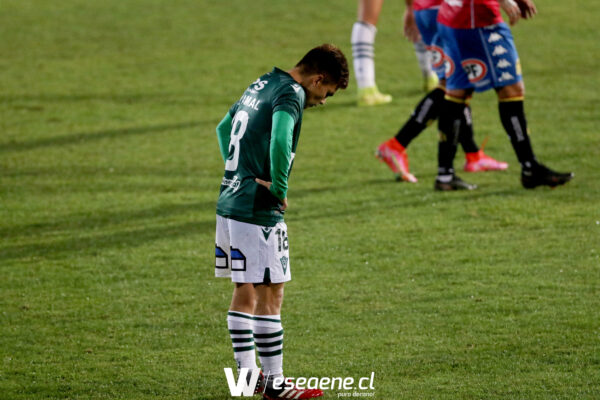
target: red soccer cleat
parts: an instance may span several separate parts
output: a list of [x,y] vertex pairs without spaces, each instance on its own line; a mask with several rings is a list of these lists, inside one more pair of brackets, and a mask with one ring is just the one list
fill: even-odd
[[394,174],[396,174],[397,180],[402,180],[413,183],[417,182],[416,177],[409,172],[409,161],[405,149],[395,138],[391,138],[380,145],[374,154],[391,169]]
[[323,396],[322,390],[318,389],[299,389],[295,387],[289,388],[285,386],[281,389],[268,388],[268,385],[263,394],[263,400],[269,400],[292,399],[310,399],[319,397]]
[[469,172],[494,171],[492,170],[506,170],[508,167],[508,163],[501,161],[496,160],[489,156],[484,153],[482,149],[477,152],[466,153],[466,161],[464,167],[464,171]]

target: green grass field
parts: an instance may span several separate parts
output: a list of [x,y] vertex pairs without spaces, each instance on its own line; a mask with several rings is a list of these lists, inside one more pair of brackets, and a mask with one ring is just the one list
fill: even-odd
[[[213,278],[215,205],[223,168],[214,128],[249,83],[275,65],[287,70],[310,48],[326,41],[338,44],[350,58],[350,29],[356,17],[356,2],[307,0],[300,2],[269,1],[109,0],[1,0],[0,17],[0,399],[231,399],[222,368],[235,367],[225,321],[232,283]],[[564,188],[527,191],[520,187],[518,164],[499,121],[494,93],[477,94],[472,104],[477,141],[490,137],[486,152],[511,164],[506,173],[460,174],[481,187],[475,192],[437,193],[432,190],[436,167],[437,130],[431,127],[410,146],[411,168],[420,180],[418,184],[397,183],[372,154],[376,145],[396,132],[421,96],[422,84],[412,46],[401,37],[402,1],[385,3],[377,39],[377,80],[381,90],[395,96],[392,104],[375,108],[355,108],[355,82],[322,107],[305,112],[303,131],[290,184],[288,214],[293,280],[287,287],[283,311],[286,375],[310,377],[363,377],[375,372],[374,399],[594,399],[600,398],[600,143],[598,2],[538,0],[539,16],[513,28],[527,84],[527,113],[537,157],[557,170],[573,170],[577,177]],[[339,390],[326,392],[326,399],[338,398]],[[463,156],[459,150],[455,166],[462,166]]]

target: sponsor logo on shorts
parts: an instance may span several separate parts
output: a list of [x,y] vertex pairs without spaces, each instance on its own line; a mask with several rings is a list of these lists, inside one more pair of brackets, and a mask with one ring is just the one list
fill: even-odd
[[239,189],[241,181],[239,179],[237,175],[235,175],[232,179],[228,179],[224,177],[222,180],[222,185],[233,188],[233,192],[235,192]]
[[497,68],[506,68],[512,66],[512,65],[508,60],[503,58],[497,64]]
[[493,56],[499,56],[508,53],[508,50],[501,45],[496,45],[494,48],[492,55]]
[[433,45],[428,47],[428,49],[431,53],[432,57],[432,65],[434,68],[438,68],[442,66],[443,65],[445,56],[444,55],[443,49],[438,46]]
[[514,76],[508,72],[503,72],[500,78],[499,79],[500,82],[513,80],[514,78]]
[[464,70],[467,75],[470,82],[473,83],[477,82],[481,80],[486,76],[487,72],[487,68],[485,63],[480,60],[476,59],[468,59],[461,62],[461,64]]
[[503,37],[499,34],[494,32],[492,33],[491,33],[488,39],[488,43],[494,43],[503,39]]

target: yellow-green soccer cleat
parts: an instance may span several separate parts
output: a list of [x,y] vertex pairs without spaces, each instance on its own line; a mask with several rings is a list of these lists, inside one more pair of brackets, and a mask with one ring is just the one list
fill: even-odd
[[358,106],[371,106],[385,104],[392,102],[392,96],[388,94],[383,94],[378,90],[377,86],[359,89],[358,94]]
[[438,76],[435,72],[431,72],[428,76],[424,78],[424,91],[428,93],[433,90],[438,86],[439,80]]

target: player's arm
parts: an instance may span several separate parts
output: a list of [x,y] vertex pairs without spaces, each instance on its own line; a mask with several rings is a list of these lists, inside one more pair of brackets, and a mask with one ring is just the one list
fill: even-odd
[[533,1],[534,0],[515,0],[517,3],[520,9],[521,15],[523,18],[528,19],[534,17],[537,13],[537,9]]
[[406,7],[404,12],[403,21],[404,25],[403,30],[404,36],[414,43],[418,41],[420,37],[420,34],[418,30],[412,8],[413,0],[405,0]]
[[220,151],[224,161],[226,161],[229,153],[229,145],[232,126],[232,118],[229,111],[218,125],[216,129],[217,137],[219,145]]
[[266,187],[276,197],[281,200],[283,205],[282,209],[287,208],[287,202],[288,176],[291,160],[291,154],[294,123],[293,117],[287,111],[276,111],[272,117],[272,124],[270,148],[270,166],[271,182],[267,182],[256,178],[256,182]]
[[527,19],[532,18],[537,12],[535,5],[532,0],[499,0],[499,3],[502,9],[505,11],[509,18],[510,25],[514,25],[521,17]]
[[288,181],[288,176],[290,167],[294,120],[290,114],[284,111],[276,111],[272,117],[272,125],[270,149],[270,160],[271,178],[272,184],[270,188],[271,193],[279,199],[284,199],[287,197]]

